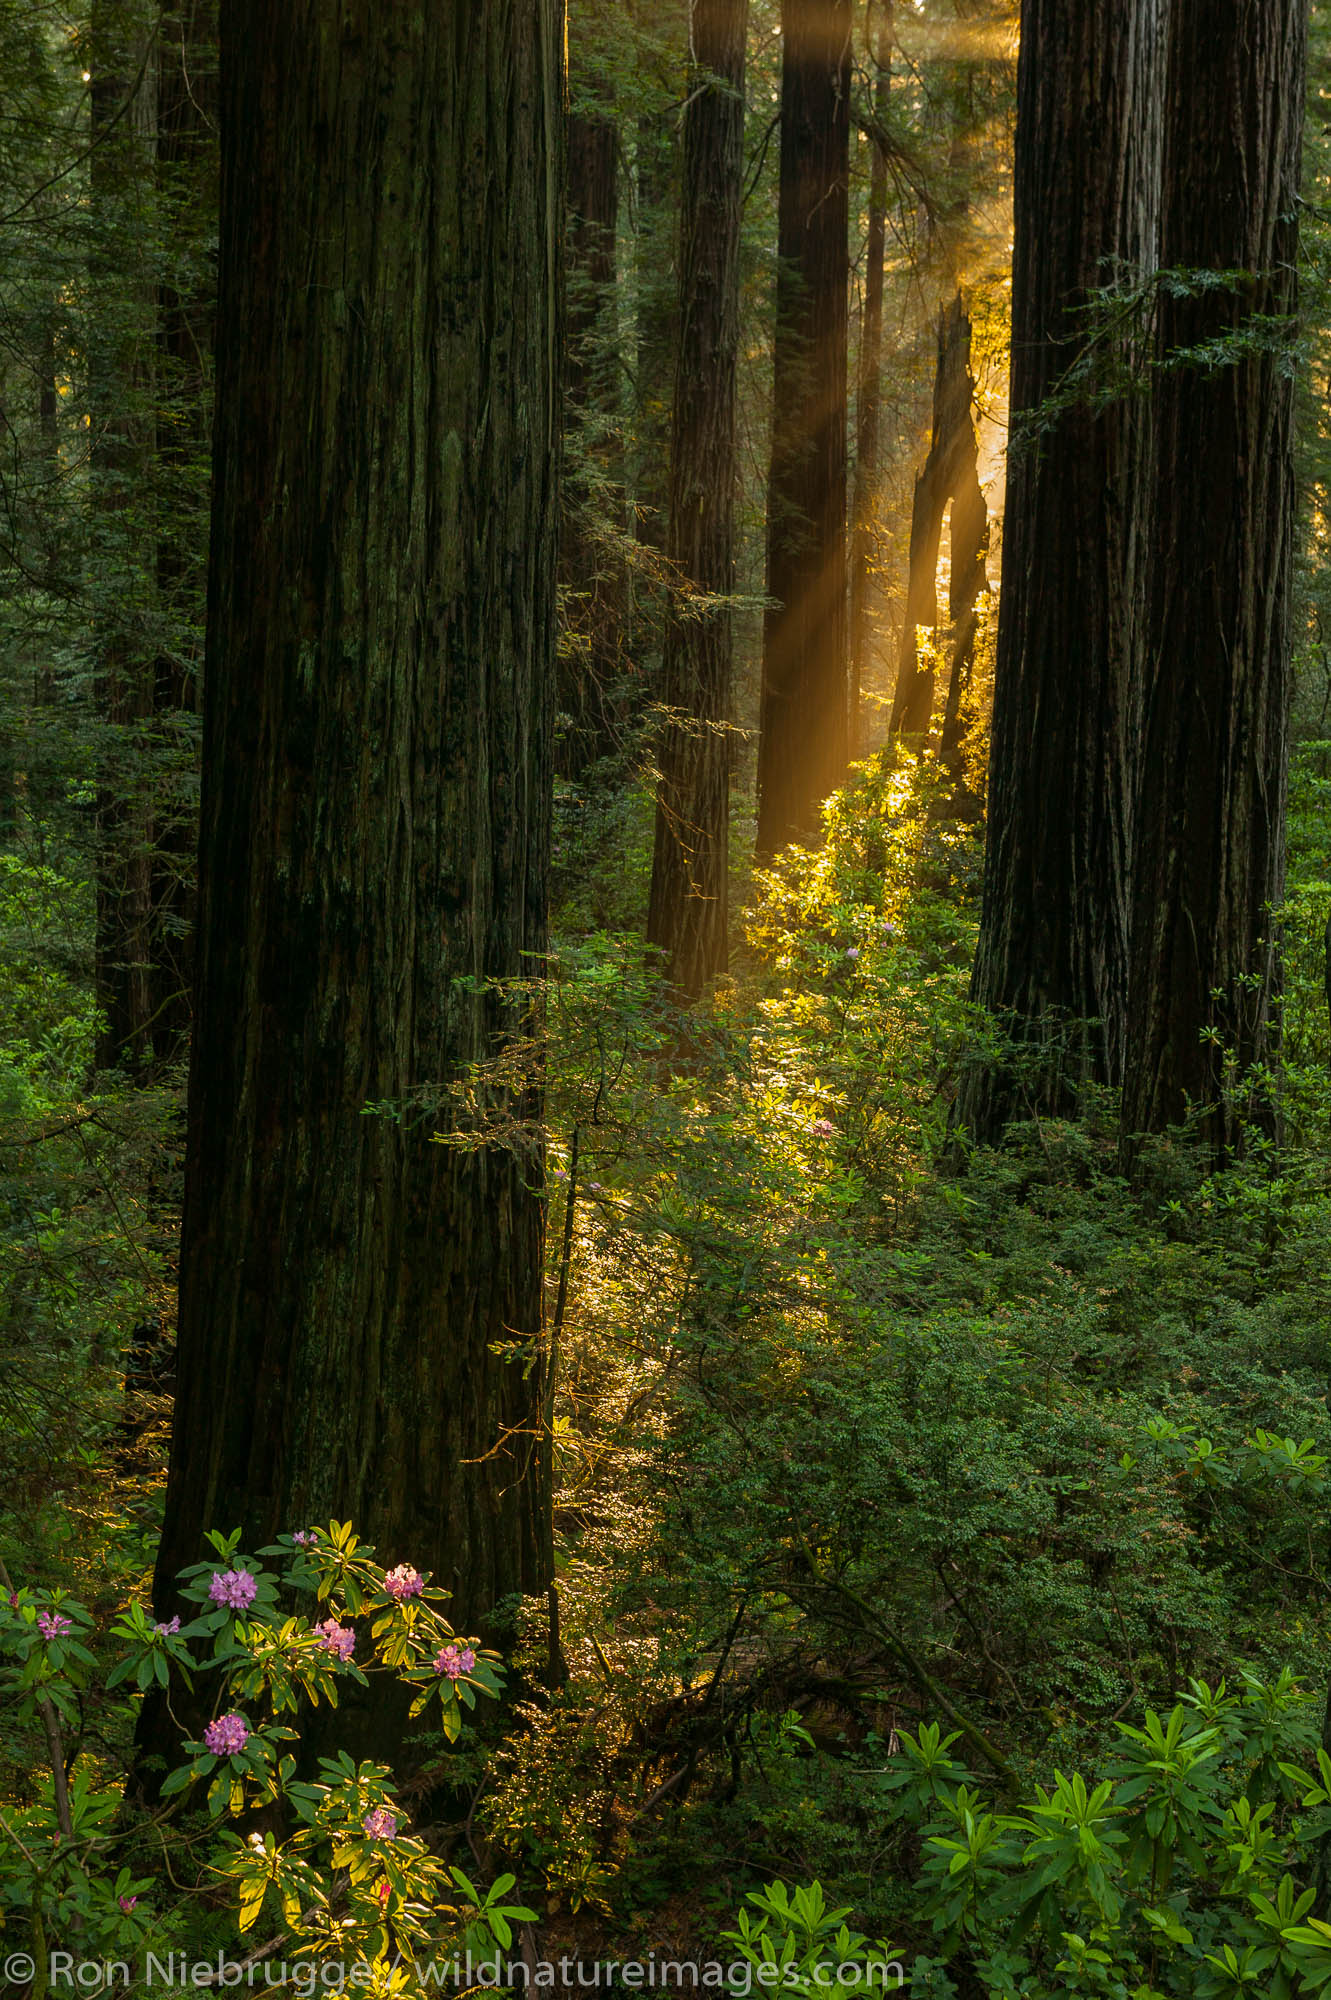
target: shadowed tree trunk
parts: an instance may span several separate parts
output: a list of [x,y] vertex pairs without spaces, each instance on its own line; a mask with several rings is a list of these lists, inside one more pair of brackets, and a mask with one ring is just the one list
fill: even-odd
[[607,103],[604,109],[570,112],[568,123],[568,296],[565,392],[571,405],[605,404],[613,392],[616,363],[613,350],[613,296],[616,279],[616,235],[618,208],[618,135],[612,109]]
[[[1307,28],[1307,0],[1174,0],[1167,92],[1162,262],[1167,267],[1246,274],[1235,283],[1164,292],[1158,329],[1165,366],[1157,386],[1158,466],[1155,542],[1160,551],[1142,760],[1129,1013],[1133,1028],[1124,1090],[1124,1134],[1158,1131],[1183,1119],[1188,1107],[1208,1107],[1208,1134],[1222,1157],[1239,1143],[1244,1112],[1270,1120],[1262,1089],[1231,1089],[1227,1064],[1238,1074],[1274,1056],[1278,1040],[1279,957],[1272,911],[1283,892],[1294,502],[1291,432],[1295,374],[1280,335],[1296,309],[1297,214]],[[1182,351],[1231,338],[1256,318],[1259,332],[1219,366],[1179,364]]]
[[560,10],[556,0],[510,0],[442,13],[426,0],[230,0],[221,15],[222,205],[218,296],[216,461],[205,686],[200,905],[179,1310],[179,1382],[155,1601],[164,1615],[207,1527],[241,1525],[248,1548],[297,1523],[351,1519],[388,1561],[411,1560],[455,1593],[454,1616],[469,1626],[510,1593],[544,1590],[549,1577],[548,1453],[541,1412],[542,1151],[434,1144],[451,1117],[438,1092],[519,1026],[519,1008],[486,985],[527,973],[546,940],[559,410],[556,360],[561,222]]
[[[562,650],[559,701],[563,721],[558,754],[561,773],[573,777],[615,749],[620,733],[615,688],[623,672],[623,579],[597,530],[597,516],[605,511],[611,427],[619,393],[614,337],[619,133],[602,79],[574,75],[574,104],[568,116],[568,224],[565,421],[570,447],[561,521],[561,578],[566,594],[565,644]],[[571,59],[578,69],[579,44],[574,35]]]
[[157,121],[154,21],[139,0],[98,0],[90,22],[91,190],[90,475],[90,586],[100,747],[97,795],[95,984],[100,1017],[97,1064],[144,1073],[151,1053],[152,1011],[149,946],[152,859],[151,778],[145,750],[153,697],[151,627],[155,616],[153,571],[142,551],[153,544],[148,482],[155,455],[155,330],[154,221],[151,204]]
[[[636,449],[633,476],[635,534],[644,547],[664,552],[667,538],[669,452],[674,371],[678,343],[677,308],[678,289],[672,255],[676,239],[681,196],[679,150],[680,119],[673,103],[666,109],[652,109],[637,119],[635,135],[635,250],[636,346],[634,371]],[[681,46],[687,30],[688,0],[673,0],[671,12],[679,16]],[[659,4],[651,6],[651,26],[658,35],[665,31]]]
[[[692,74],[683,135],[683,208],[680,259],[680,339],[673,410],[668,552],[672,565],[690,589],[718,597],[733,592],[740,224],[743,171],[744,74],[748,0],[694,0],[691,29]],[[692,1001],[727,963],[732,623],[729,607],[671,607],[666,628],[662,678],[663,730],[647,940],[664,951],[667,977],[682,996]]]
[[893,31],[893,0],[870,0],[870,44],[874,62],[873,114],[876,131],[870,134],[871,158],[864,292],[856,399],[856,449],[850,587],[850,676],[848,748],[852,759],[863,750],[862,694],[870,653],[870,582],[875,544],[875,517],[879,484],[882,323],[888,180],[888,155],[882,137],[888,126],[891,82],[890,65]]
[[768,857],[790,840],[818,836],[822,803],[845,777],[848,754],[847,564],[847,259],[851,12],[849,0],[783,0],[780,179],[772,450],[768,498],[767,591],[774,604],[765,617],[758,771],[758,854]]
[[970,704],[981,598],[989,595],[986,569],[990,535],[988,509],[978,473],[978,452],[973,450],[967,459],[952,505],[950,532],[949,624],[952,632],[949,683],[939,745],[939,761],[952,783],[949,811],[956,817],[978,822],[983,806],[967,775],[967,746],[972,718]]
[[967,333],[967,375],[970,386],[966,417],[968,436],[961,453],[950,518],[949,620],[950,632],[950,671],[938,755],[952,785],[947,810],[954,817],[974,822],[982,818],[983,804],[967,773],[967,751],[973,720],[971,698],[980,601],[988,595],[987,564],[990,536],[988,506],[979,476],[978,442],[972,415],[975,403],[974,381],[970,373],[970,329]]
[[[62,573],[68,559],[61,519],[62,471],[58,423],[58,321],[54,312],[38,321],[31,364],[36,390],[37,477],[31,503],[30,560],[33,576],[41,575],[53,600],[68,592],[68,585]],[[16,731],[9,721],[0,717],[0,844],[7,844],[15,835],[25,806],[31,833],[47,820],[62,789],[51,770],[50,743],[55,730],[44,727],[56,698],[56,675],[48,648],[38,645],[31,675],[31,716],[20,761]],[[7,409],[0,408],[0,420],[8,432],[11,423]]]
[[1085,356],[1092,335],[1079,309],[1121,269],[1154,268],[1158,220],[1162,0],[1025,0],[1018,80],[1012,354],[1013,438],[1009,461],[989,788],[984,904],[972,993],[1031,1054],[1028,1060],[975,1072],[964,1087],[958,1112],[977,1137],[994,1137],[1015,1110],[1071,1111],[1086,1078],[1117,1081],[1123,1063],[1136,695],[1133,663],[1142,643],[1149,429],[1140,403],[1129,395],[1096,414],[1092,385],[1051,404]]
[[183,1056],[188,1047],[197,834],[194,775],[197,656],[204,610],[208,535],[207,508],[215,289],[208,246],[216,228],[217,68],[217,0],[176,0],[161,13],[158,49],[158,170],[168,268],[159,292],[158,371],[159,375],[158,476],[163,506],[158,528],[156,580],[163,640],[156,663],[153,706],[161,769],[157,792],[150,884],[149,971],[154,1058],[159,1062]]
[[972,327],[959,294],[940,314],[930,450],[914,489],[905,623],[889,733],[923,739],[929,730],[935,698],[935,656],[919,654],[919,630],[939,633],[941,623],[937,589],[937,572],[944,522],[951,505],[948,625],[954,629],[948,703],[956,713],[973,646],[976,602],[983,584],[988,535],[987,510],[978,480],[978,447],[973,419],[974,385],[970,367]]

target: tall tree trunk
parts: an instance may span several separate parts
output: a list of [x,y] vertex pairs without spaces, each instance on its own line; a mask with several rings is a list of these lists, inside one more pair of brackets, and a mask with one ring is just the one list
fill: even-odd
[[151,865],[151,909],[148,948],[154,1054],[158,1062],[183,1056],[189,1037],[197,836],[195,726],[198,661],[205,602],[208,534],[207,510],[215,292],[207,246],[215,231],[217,122],[217,0],[174,0],[161,13],[158,54],[158,175],[164,222],[165,271],[158,298],[159,421],[157,462],[163,509],[158,527],[156,576],[162,637],[154,675],[153,710],[160,766]]
[[971,700],[980,600],[988,595],[987,564],[990,535],[988,506],[979,477],[978,443],[971,425],[971,442],[953,498],[950,527],[949,621],[951,632],[950,673],[938,754],[952,787],[948,810],[955,817],[977,822],[982,815],[982,802],[967,773],[967,747],[972,725]]
[[[680,260],[679,348],[673,409],[668,554],[687,586],[713,597],[733,593],[740,226],[743,171],[744,77],[748,0],[694,0],[691,29],[692,74],[683,135],[683,209]],[[695,999],[727,962],[732,623],[729,606],[690,612],[675,604],[669,614],[664,643],[662,702],[665,710],[647,936],[664,952],[667,977],[684,998]]]
[[[0,845],[13,841],[26,811],[28,837],[44,843],[44,827],[63,788],[52,766],[51,746],[59,726],[49,714],[55,701],[56,679],[50,646],[40,634],[32,648],[31,704],[25,727],[0,717]],[[37,319],[31,371],[36,385],[36,475],[32,482],[29,568],[31,577],[40,577],[53,600],[68,591],[61,570],[69,539],[62,526],[59,503],[64,483],[59,444],[57,319],[54,311]],[[9,430],[8,411],[0,409],[0,418]]]
[[100,738],[97,802],[95,983],[101,1018],[96,1061],[143,1074],[151,1052],[152,1012],[149,949],[152,847],[150,774],[145,741],[152,708],[151,625],[155,614],[153,570],[141,552],[152,542],[151,479],[155,454],[155,312],[153,186],[157,119],[154,23],[138,0],[98,0],[91,19],[91,188],[94,237],[91,261],[90,476],[93,523],[90,551],[96,698]]
[[558,0],[505,0],[441,13],[429,0],[229,0],[221,15],[222,176],[217,355],[216,463],[206,661],[199,929],[181,1265],[177,1404],[154,1600],[165,1610],[207,1527],[241,1525],[249,1547],[294,1524],[350,1518],[384,1555],[431,1569],[468,1625],[510,1593],[544,1590],[552,1558],[541,1393],[542,1147],[435,1144],[454,1118],[441,1092],[520,1027],[522,1009],[490,984],[527,974],[546,941],[559,408],[556,364],[563,154]]
[[1159,205],[1162,0],[1026,0],[1018,78],[1012,355],[1013,440],[1009,460],[989,790],[985,892],[972,992],[1032,1058],[972,1075],[958,1109],[976,1137],[992,1137],[1015,1110],[1071,1110],[1086,1079],[1118,1080],[1123,1063],[1136,695],[1133,663],[1142,639],[1149,428],[1140,401],[1129,396],[1097,414],[1098,383],[1068,387],[1094,336],[1082,312],[1090,295],[1121,272],[1154,269]]
[[816,837],[823,802],[844,778],[848,756],[846,487],[848,226],[851,0],[783,0],[780,184],[771,472],[769,481],[767,589],[774,606],[765,617],[758,773],[758,853],[767,857],[791,839]]
[[[42,564],[46,586],[54,597],[62,591],[61,536],[58,525],[58,498],[62,471],[59,441],[59,374],[58,321],[54,311],[44,326],[36,367],[38,382],[38,433],[42,462],[39,513]],[[48,667],[37,693],[38,700],[49,701],[53,693],[53,680]]]
[[[1276,331],[1291,326],[1296,305],[1297,219],[1307,33],[1307,0],[1174,0],[1168,70],[1162,262],[1166,267],[1245,274],[1224,284],[1165,290],[1160,312],[1161,374],[1156,394],[1159,449],[1155,541],[1160,552],[1146,705],[1129,1010],[1133,1028],[1124,1091],[1124,1134],[1159,1131],[1204,1106],[1210,1137],[1222,1156],[1238,1143],[1245,1108],[1261,1116],[1261,1090],[1236,1092],[1232,1080],[1276,1053],[1280,968],[1273,910],[1283,894],[1294,504],[1292,433],[1294,372]],[[1238,337],[1224,364],[1187,362],[1187,351]]]
[[[918,641],[921,628],[937,635],[942,625],[937,589],[937,571],[945,518],[951,505],[948,625],[959,624],[964,646],[967,617],[973,642],[973,610],[983,578],[983,552],[987,544],[987,512],[978,480],[978,447],[973,419],[974,383],[970,366],[972,328],[960,293],[940,312],[930,451],[915,483],[910,541],[907,598],[901,652],[890,720],[890,734],[923,739],[929,730],[935,697],[937,640],[930,640],[931,652],[922,658]],[[955,660],[950,686],[958,680],[962,669]]]
[[870,134],[871,162],[867,223],[866,262],[856,398],[856,449],[850,587],[850,677],[848,747],[852,759],[863,749],[862,695],[870,655],[871,609],[871,578],[876,539],[875,520],[879,489],[882,324],[888,188],[888,159],[883,137],[889,123],[894,0],[869,0],[871,50],[875,64],[873,95],[874,132]]
[[604,522],[608,437],[619,392],[614,338],[619,134],[607,92],[600,77],[581,73],[579,41],[570,39],[573,103],[568,120],[568,222],[565,426],[569,444],[561,523],[561,580],[565,593],[565,642],[561,652],[559,769],[572,778],[616,748],[621,730],[616,687],[624,672],[622,566],[608,555]]
[[603,109],[571,111],[568,120],[568,285],[566,397],[573,406],[605,405],[614,390],[616,363],[613,347],[613,311],[617,269],[616,238],[618,211],[618,133],[612,107],[607,102]]
[[[676,314],[678,290],[672,255],[677,236],[680,199],[679,118],[675,105],[648,111],[637,120],[635,140],[635,288],[636,307],[635,406],[636,449],[633,473],[635,536],[647,548],[663,552],[667,544],[669,442],[671,433],[671,404],[678,339]],[[684,33],[688,2],[677,8]]]

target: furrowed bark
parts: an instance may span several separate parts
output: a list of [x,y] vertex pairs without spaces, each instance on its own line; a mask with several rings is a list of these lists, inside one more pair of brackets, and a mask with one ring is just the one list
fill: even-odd
[[[747,0],[694,0],[691,43],[693,73],[683,135],[685,201],[680,259],[680,339],[673,410],[668,553],[679,578],[710,598],[733,593],[740,225],[743,170],[744,77]],[[694,1000],[727,963],[729,798],[732,708],[732,626],[729,606],[671,606],[665,635],[662,680],[663,730],[647,940],[662,949],[667,978],[684,999]]]
[[[554,0],[497,0],[483,10],[349,0],[233,0],[222,12],[222,186],[215,477],[206,671],[199,937],[181,1266],[177,1405],[155,1600],[164,1615],[206,1528],[240,1526],[250,1549],[277,1530],[348,1518],[389,1563],[409,1559],[453,1592],[456,1622],[472,1627],[515,1592],[544,1592],[551,1571],[547,1440],[541,1418],[543,1150],[435,1144],[453,1117],[439,1093],[523,1026],[523,1005],[487,984],[531,973],[546,941],[559,414],[557,344],[561,219],[560,11]],[[535,1088],[507,1108],[532,1121],[540,1108]]]
[[1166,284],[1161,301],[1155,541],[1160,551],[1145,711],[1129,1008],[1132,1032],[1124,1089],[1123,1126],[1129,1154],[1138,1134],[1162,1131],[1196,1109],[1220,1158],[1241,1147],[1245,1118],[1274,1129],[1272,1095],[1262,1078],[1242,1080],[1278,1052],[1280,969],[1274,910],[1283,895],[1295,509],[1292,440],[1295,373],[1290,358],[1297,298],[1298,199],[1307,37],[1307,0],[1174,0],[1168,74],[1162,261],[1167,270],[1241,274],[1224,283]]
[[848,759],[847,466],[848,187],[851,12],[849,0],[782,0],[781,140],[772,450],[769,482],[767,588],[774,605],[765,618],[758,768],[758,854],[767,857],[789,841],[817,837],[823,802],[844,778]]
[[1142,306],[1117,329],[1097,329],[1084,311],[1093,292],[1155,268],[1159,205],[1162,0],[1026,0],[1018,80],[1010,450],[989,783],[985,891],[972,992],[1015,1043],[1014,1059],[975,1071],[963,1086],[958,1114],[976,1137],[993,1139],[1013,1114],[1075,1111],[1085,1082],[1121,1078],[1127,1032],[1127,952],[1139,677],[1149,540],[1149,430],[1143,397],[1109,378],[1128,367],[1143,339]]
[[[970,367],[971,326],[960,293],[939,315],[931,447],[914,489],[905,623],[889,733],[922,740],[929,731],[935,701],[936,668],[932,658],[920,656],[920,629],[939,632],[944,625],[958,628],[962,648],[949,676],[949,700],[957,698],[974,633],[974,608],[983,580],[988,517],[978,478],[978,447],[973,419],[974,385]],[[944,521],[950,504],[952,508],[950,527],[951,560],[947,620],[941,620],[936,581]]]
[[871,611],[876,509],[879,483],[883,289],[888,189],[888,158],[882,136],[888,125],[893,27],[893,0],[884,0],[875,13],[871,0],[871,46],[875,66],[873,97],[875,132],[870,133],[871,159],[863,307],[856,398],[856,446],[850,584],[850,678],[848,748],[852,759],[864,753],[862,694],[870,658],[873,621]]

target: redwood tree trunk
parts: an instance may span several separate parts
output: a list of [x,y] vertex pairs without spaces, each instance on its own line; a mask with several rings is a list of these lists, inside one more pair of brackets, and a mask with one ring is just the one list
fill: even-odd
[[158,480],[163,512],[158,524],[156,579],[162,640],[154,675],[153,710],[160,768],[154,818],[148,955],[154,1055],[158,1062],[184,1056],[189,1038],[197,839],[196,740],[197,684],[207,571],[209,462],[215,287],[207,246],[216,229],[217,0],[175,0],[161,12],[158,55],[158,169],[167,267],[158,299]]
[[[1137,847],[1124,1128],[1127,1138],[1178,1123],[1190,1107],[1207,1109],[1207,1130],[1221,1155],[1234,1148],[1245,1109],[1262,1114],[1262,1092],[1235,1089],[1227,1065],[1239,1075],[1275,1053],[1280,972],[1273,911],[1283,892],[1294,503],[1292,428],[1294,371],[1273,330],[1291,327],[1296,304],[1297,218],[1307,23],[1307,0],[1174,0],[1167,91],[1162,264],[1245,276],[1237,282],[1164,295],[1161,308],[1156,546],[1163,552],[1155,595]],[[1239,346],[1221,366],[1188,365],[1184,351],[1231,336],[1256,315],[1264,332],[1257,348]]]
[[[684,201],[680,263],[680,338],[673,409],[668,554],[678,575],[703,594],[725,596],[733,593],[740,225],[743,171],[744,77],[748,0],[694,0],[691,29],[692,73],[683,135]],[[665,632],[662,680],[663,728],[647,941],[662,948],[667,976],[682,997],[693,1000],[727,963],[732,624],[728,606],[687,615],[674,605]]]
[[574,406],[605,401],[612,390],[615,365],[612,336],[606,322],[616,283],[616,233],[618,209],[618,132],[608,103],[603,110],[571,112],[568,121],[568,291],[566,395]]
[[91,19],[90,446],[90,576],[100,764],[96,800],[96,901],[95,986],[101,1019],[96,1062],[144,1074],[152,1049],[150,955],[153,779],[148,738],[154,688],[150,632],[155,619],[155,576],[143,548],[152,546],[150,479],[155,460],[155,219],[152,202],[157,119],[154,23],[141,0],[98,0]]
[[434,1144],[450,1117],[438,1093],[515,1029],[519,1010],[485,985],[528,973],[545,945],[559,409],[556,376],[561,177],[560,12],[555,0],[495,0],[482,11],[413,0],[229,0],[222,12],[222,174],[215,482],[206,665],[199,937],[181,1264],[179,1385],[155,1600],[164,1614],[206,1528],[242,1526],[247,1546],[311,1520],[350,1519],[389,1562],[412,1560],[454,1593],[457,1619],[471,1624],[509,1593],[544,1589],[550,1566],[546,1441],[541,1433],[542,1149]]
[[952,783],[948,811],[956,817],[978,822],[984,807],[967,767],[969,738],[976,719],[971,708],[975,648],[981,599],[988,596],[987,562],[990,540],[988,505],[979,477],[978,440],[973,420],[974,384],[969,369],[969,335],[967,342],[967,374],[972,386],[966,414],[966,430],[952,502],[950,522],[949,622],[951,655],[948,687],[939,746],[939,761]]
[[888,156],[881,136],[889,123],[893,26],[893,0],[881,0],[877,16],[870,0],[871,48],[875,65],[873,108],[876,132],[870,134],[871,163],[867,223],[866,261],[856,400],[856,446],[850,588],[850,677],[848,747],[852,758],[862,753],[863,745],[862,693],[871,652],[871,577],[876,538],[875,519],[879,488],[882,325],[888,189]]
[[1080,310],[1092,291],[1157,260],[1162,0],[1026,0],[1018,78],[1012,357],[1013,438],[1009,461],[990,772],[984,906],[972,991],[1032,1058],[974,1074],[962,1095],[960,1114],[978,1137],[993,1137],[1014,1111],[1073,1109],[1087,1077],[1117,1081],[1123,1063],[1136,695],[1133,662],[1141,643],[1146,566],[1147,404],[1129,395],[1096,414],[1092,387],[1049,406],[1085,354],[1089,331]]
[[[975,649],[981,599],[988,595],[987,565],[990,537],[988,506],[978,473],[978,448],[973,448],[966,456],[952,504],[950,539],[949,621],[952,633],[949,681],[938,752],[940,764],[948,774],[952,788],[948,811],[956,817],[978,822],[984,807],[966,767],[968,742],[975,719],[971,709]],[[977,446],[972,426],[972,447]]]
[[561,651],[559,769],[574,778],[591,763],[614,752],[622,730],[617,685],[624,673],[622,565],[607,555],[605,529],[598,532],[618,389],[614,331],[619,136],[607,93],[599,78],[583,78],[568,120],[568,226],[565,418],[570,448],[561,519],[561,579],[565,592],[565,643]]
[[765,619],[758,772],[758,853],[768,856],[790,840],[818,836],[822,803],[844,778],[848,756],[847,561],[847,258],[851,0],[783,0],[780,184],[771,472],[769,484],[767,589],[773,604]]
[[[932,659],[919,655],[919,631],[955,625],[965,651],[973,640],[975,603],[983,581],[988,517],[978,478],[978,447],[973,419],[974,385],[970,365],[972,328],[959,293],[940,314],[930,450],[915,485],[911,528],[906,613],[889,733],[923,739],[929,729],[934,706],[936,670]],[[950,503],[952,510],[950,529],[951,559],[947,621],[940,619],[936,580],[944,520]],[[958,659],[949,683],[949,699],[964,670]]]
[[[664,552],[667,543],[670,413],[678,339],[676,316],[678,287],[672,261],[682,197],[680,178],[680,118],[673,102],[665,109],[650,109],[637,119],[635,134],[635,179],[634,286],[636,309],[634,423],[635,441],[632,471],[634,533],[647,549]],[[671,33],[670,13],[679,17],[681,42],[688,11],[687,0],[673,0],[668,14],[657,0],[642,8],[655,35]]]

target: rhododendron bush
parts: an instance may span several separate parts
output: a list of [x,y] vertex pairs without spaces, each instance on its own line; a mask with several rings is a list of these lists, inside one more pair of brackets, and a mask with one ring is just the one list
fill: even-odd
[[[157,1622],[136,1602],[98,1636],[90,1611],[64,1592],[38,1593],[7,1577],[0,1612],[0,1668],[21,1720],[44,1727],[54,1773],[31,1806],[0,1819],[0,1893],[7,1911],[25,1918],[36,1964],[35,1995],[45,1990],[45,1952],[77,1940],[79,1960],[163,1950],[182,1924],[180,1885],[170,1866],[171,1843],[182,1827],[194,1842],[201,1801],[212,1852],[204,1886],[225,1885],[243,1934],[267,1912],[287,1953],[335,1949],[340,1961],[366,1960],[373,1986],[391,1987],[396,1954],[511,1942],[511,1921],[530,1917],[524,1906],[504,1902],[514,1878],[501,1876],[485,1893],[431,1852],[412,1826],[385,1766],[339,1753],[318,1759],[316,1779],[298,1772],[300,1724],[319,1705],[336,1706],[344,1685],[386,1675],[410,1690],[410,1711],[455,1743],[479,1697],[494,1698],[504,1682],[499,1655],[454,1631],[443,1610],[448,1594],[406,1562],[385,1570],[347,1524],[332,1522],[326,1529],[297,1529],[252,1556],[239,1548],[239,1533],[209,1535],[212,1557],[181,1573],[179,1612]],[[97,1637],[120,1647],[104,1685],[142,1691],[155,1684],[191,1714],[208,1714],[196,1738],[182,1734],[183,1761],[166,1775],[149,1828],[163,1859],[160,1877],[118,1866],[121,1850],[150,1851],[144,1828],[119,1821],[120,1787],[97,1784],[79,1753],[82,1703],[98,1670]]]

